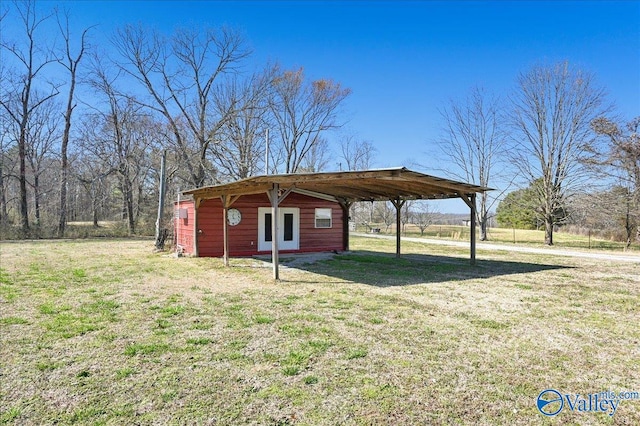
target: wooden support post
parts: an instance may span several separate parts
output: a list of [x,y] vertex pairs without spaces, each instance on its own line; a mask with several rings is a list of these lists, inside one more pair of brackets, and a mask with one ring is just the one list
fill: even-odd
[[229,254],[228,221],[228,212],[229,206],[228,201],[230,201],[230,195],[222,195],[221,199],[223,207],[223,263],[225,267],[229,267]]
[[272,189],[268,193],[269,198],[272,206],[272,254],[273,276],[274,280],[279,280],[279,251],[278,246],[279,232],[278,234],[279,226],[278,216],[279,216],[278,208],[280,201],[278,192],[279,192],[279,183],[274,183]]
[[396,223],[396,257],[399,258],[401,253],[401,233],[400,235],[401,229],[401,216],[400,218],[401,210],[401,206],[397,206],[396,209],[396,216],[397,214]]
[[349,251],[349,217],[350,207],[352,206],[353,202],[345,200],[341,200],[339,203],[342,209],[343,215],[343,251]]
[[477,214],[476,211],[476,193],[472,193],[470,199],[471,203],[470,214],[471,212],[470,222],[471,226],[470,233],[470,261],[471,265],[475,265],[476,261],[476,218]]
[[401,210],[404,205],[406,201],[399,198],[395,200],[391,200],[396,209],[396,257],[399,258],[401,253],[401,236],[400,232],[401,226]]
[[461,194],[460,196],[467,205],[469,206],[470,210],[470,261],[471,265],[475,265],[476,261],[476,217],[477,213],[476,206],[476,193],[470,194]]

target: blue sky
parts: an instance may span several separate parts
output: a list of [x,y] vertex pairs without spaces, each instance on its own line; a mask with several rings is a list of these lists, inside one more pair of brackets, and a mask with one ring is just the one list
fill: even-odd
[[564,1],[509,2],[365,1],[350,2],[288,1],[223,2],[205,1],[74,1],[66,2],[44,1],[39,6],[41,10],[63,2],[72,12],[72,21],[82,26],[100,24],[93,32],[97,42],[104,44],[107,36],[119,25],[138,22],[160,28],[169,33],[178,25],[226,24],[242,30],[254,52],[252,62],[257,67],[269,61],[278,62],[286,68],[303,67],[310,78],[331,78],[354,91],[343,108],[348,131],[372,142],[378,150],[376,167],[407,165],[428,171],[438,168],[433,142],[438,138],[441,122],[438,111],[449,99],[463,97],[474,84],[498,95],[507,96],[518,74],[534,64],[567,61],[595,74],[598,82],[608,90],[609,100],[615,103],[621,116],[629,119],[640,114],[640,1]]

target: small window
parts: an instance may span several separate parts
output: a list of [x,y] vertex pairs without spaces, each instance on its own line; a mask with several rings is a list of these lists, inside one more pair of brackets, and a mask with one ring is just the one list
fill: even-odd
[[267,212],[264,216],[265,220],[264,221],[264,229],[265,241],[267,242],[271,242],[272,240],[272,214]]
[[315,228],[332,228],[332,210],[329,208],[315,208]]
[[284,241],[293,241],[293,219],[294,215],[290,213],[285,213],[284,216]]

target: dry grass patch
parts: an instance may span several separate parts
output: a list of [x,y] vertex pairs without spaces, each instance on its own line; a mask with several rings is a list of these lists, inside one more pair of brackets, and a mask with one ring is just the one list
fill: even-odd
[[[565,232],[563,227],[558,231],[554,232],[554,245],[557,247],[588,250],[592,249],[608,251],[624,251],[627,243],[610,239],[599,238],[595,236],[591,236]],[[530,230],[506,228],[489,228],[487,235],[490,243],[505,243],[531,246],[544,247],[545,230]],[[448,240],[469,241],[469,226],[455,225],[430,225],[422,234],[417,226],[409,224],[403,228],[402,235],[408,237],[417,237],[443,239]],[[628,251],[637,253],[640,248],[638,241],[633,241]],[[395,235],[395,228],[385,231],[385,226],[381,226],[383,233]],[[360,232],[368,232],[368,228],[359,228]]]
[[177,258],[152,253],[151,241],[74,241],[2,243],[0,254],[0,423],[15,424],[444,424],[608,424],[640,424],[640,401],[623,401],[612,419],[604,414],[563,412],[550,422],[535,409],[538,392],[550,387],[569,393],[592,393],[607,390],[640,390],[640,332],[637,326],[640,302],[640,265],[535,255],[480,252],[478,267],[468,266],[467,250],[411,243],[402,245],[406,255],[398,261],[391,255],[395,242],[357,238],[352,241],[353,252],[299,267],[282,269],[282,282],[272,282],[269,269],[256,267],[253,259],[233,259],[231,268],[223,268],[220,259]]

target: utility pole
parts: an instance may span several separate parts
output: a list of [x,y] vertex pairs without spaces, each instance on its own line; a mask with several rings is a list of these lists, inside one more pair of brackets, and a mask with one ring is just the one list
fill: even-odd
[[161,164],[159,188],[159,198],[156,224],[155,237],[155,248],[158,250],[163,250],[167,234],[167,230],[162,226],[162,221],[163,211],[165,196],[166,180],[165,176],[166,162],[166,150],[163,150]]
[[265,175],[269,175],[268,167],[269,169],[269,130],[268,127],[265,131]]

